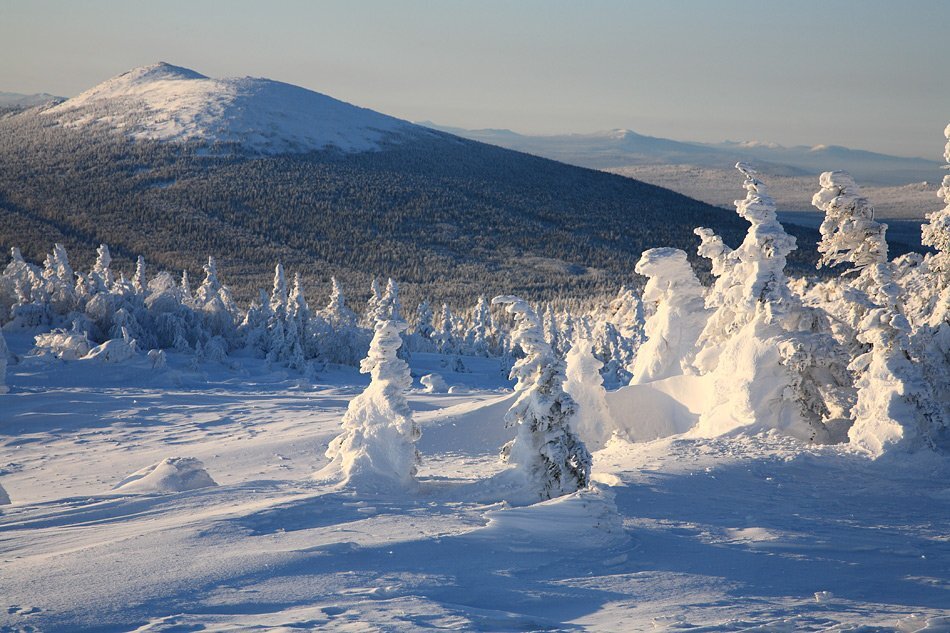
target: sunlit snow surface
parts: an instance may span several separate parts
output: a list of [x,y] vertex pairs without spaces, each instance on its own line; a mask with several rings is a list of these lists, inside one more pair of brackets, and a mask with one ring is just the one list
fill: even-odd
[[[309,476],[324,465],[326,443],[337,434],[344,408],[367,380],[353,369],[324,370],[317,385],[304,385],[296,373],[267,369],[262,362],[242,358],[234,369],[210,362],[193,368],[190,358],[172,353],[165,369],[153,370],[144,355],[119,366],[25,358],[9,368],[11,393],[0,397],[0,483],[13,499],[0,513],[0,630],[78,631],[310,630],[333,631],[576,631],[730,630],[785,631],[853,630],[946,631],[950,625],[950,468],[944,459],[926,455],[871,462],[840,447],[809,447],[771,434],[704,439],[675,436],[637,444],[615,441],[594,455],[598,489],[536,505],[509,505],[496,450],[512,435],[501,420],[512,399],[498,366],[491,360],[464,359],[469,371],[455,374],[438,356],[415,354],[410,362],[415,378],[434,371],[469,393],[429,394],[415,388],[408,399],[422,428],[420,486],[412,495],[359,496],[316,483]],[[171,457],[197,458],[217,485],[179,492],[171,485],[132,493],[112,488],[130,475]],[[643,385],[608,400],[631,425],[642,415],[666,415]],[[13,353],[24,354],[27,338],[8,335]],[[676,424],[687,424],[692,404],[687,402],[675,413]],[[664,399],[682,396],[683,384],[665,386]]]
[[303,152],[333,147],[345,151],[375,150],[384,140],[397,140],[405,134],[428,134],[424,130],[404,121],[346,103],[293,85],[265,79],[248,78],[212,79],[191,70],[162,63],[134,69],[104,82],[79,95],[45,111],[44,115],[70,127],[103,127],[120,131],[134,138],[168,141],[203,141],[207,143],[236,143],[248,149],[265,153]]

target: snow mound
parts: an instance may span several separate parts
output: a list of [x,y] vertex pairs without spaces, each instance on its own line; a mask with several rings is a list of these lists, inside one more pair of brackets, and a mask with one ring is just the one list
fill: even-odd
[[119,338],[117,339],[111,339],[93,348],[90,352],[81,358],[84,360],[96,360],[100,362],[113,364],[124,362],[134,357],[135,353],[135,348],[134,341],[129,341]]
[[582,549],[599,550],[625,541],[622,519],[610,493],[596,487],[585,489],[549,500],[522,507],[509,507],[487,513],[490,522],[482,529],[472,533],[471,537],[496,539],[516,547],[519,542],[541,543],[552,549],[563,547],[575,550]]
[[175,142],[198,141],[209,143],[234,143],[251,150],[267,154],[304,152],[334,147],[344,151],[364,151],[377,149],[382,141],[408,133],[429,133],[405,121],[352,105],[300,87],[272,80],[246,77],[240,78],[213,79],[191,70],[161,63],[133,69],[106,81],[45,111],[44,115],[55,119],[61,124],[73,128],[106,127],[122,132],[133,138]]
[[645,442],[686,432],[694,428],[698,421],[700,414],[707,406],[712,397],[713,382],[709,376],[679,375],[641,385],[632,385],[607,393],[607,405],[617,423],[623,437],[635,442]]
[[198,489],[217,485],[204,468],[203,462],[195,458],[171,457],[137,471],[120,482],[113,489],[118,491],[134,493],[166,493],[179,492]]
[[11,503],[11,499],[5,489],[0,484],[0,505],[8,505]]
[[449,392],[449,386],[441,375],[437,373],[432,373],[424,375],[420,378],[420,382],[423,386],[426,393],[445,393]]

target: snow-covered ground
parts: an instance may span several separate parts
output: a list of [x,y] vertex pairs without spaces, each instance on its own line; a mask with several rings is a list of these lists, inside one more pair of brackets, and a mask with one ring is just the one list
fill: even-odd
[[[316,482],[309,476],[327,463],[324,453],[350,399],[368,383],[355,369],[328,369],[307,385],[297,372],[267,368],[261,360],[241,359],[231,368],[169,352],[167,367],[155,370],[144,356],[120,365],[27,358],[29,336],[7,335],[11,351],[22,356],[8,371],[9,394],[0,395],[0,482],[13,504],[0,507],[0,630],[78,631],[311,630],[344,631],[730,630],[785,631],[949,631],[950,616],[950,462],[929,452],[868,460],[844,446],[809,446],[773,433],[701,439],[684,433],[637,444],[615,439],[594,455],[594,489],[525,507],[507,503],[497,450],[514,435],[502,420],[513,398],[497,360],[464,358],[467,372],[455,373],[442,356],[417,354],[410,360],[415,382],[408,401],[422,430],[418,491],[396,495],[361,495]],[[688,425],[692,404],[677,396],[681,377],[663,386],[640,385],[609,394],[608,404],[622,426],[656,428],[666,406],[679,425]],[[423,393],[418,378],[437,370],[456,393]],[[132,484],[162,473],[161,486],[113,489],[131,475],[158,463]],[[193,475],[197,462],[166,458],[197,458],[212,482]],[[183,477],[166,476],[177,463]]]

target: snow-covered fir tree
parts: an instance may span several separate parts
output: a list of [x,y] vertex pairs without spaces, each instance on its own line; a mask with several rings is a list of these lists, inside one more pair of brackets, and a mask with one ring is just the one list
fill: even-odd
[[855,338],[866,346],[849,367],[856,377],[857,401],[851,411],[852,425],[849,431],[850,442],[876,456],[898,447],[915,448],[923,445],[934,446],[945,439],[946,425],[942,420],[936,396],[925,376],[925,365],[915,360],[911,342],[911,326],[902,311],[901,289],[894,279],[892,266],[887,259],[886,226],[875,221],[873,209],[846,171],[824,172],[820,178],[821,190],[813,197],[813,205],[826,213],[821,229],[822,239],[817,248],[822,255],[819,265],[849,265],[847,285],[850,291],[843,294],[842,303],[847,304]]
[[492,299],[493,304],[506,306],[506,310],[515,317],[516,327],[512,335],[514,344],[518,345],[525,355],[514,364],[510,378],[518,381],[515,388],[518,397],[506,416],[506,424],[518,426],[516,437],[504,450],[508,460],[523,478],[527,487],[543,500],[574,492],[588,486],[590,482],[591,454],[571,426],[571,420],[577,413],[577,404],[564,389],[565,375],[564,363],[555,354],[545,339],[542,324],[535,310],[526,302],[515,296],[499,296]]
[[459,350],[459,345],[455,334],[456,324],[455,319],[448,305],[443,303],[441,308],[439,326],[433,338],[435,340],[439,353],[444,354],[456,354]]
[[361,322],[361,326],[373,329],[380,316],[380,308],[383,298],[383,294],[381,290],[377,279],[373,278],[371,284],[371,291]]
[[471,324],[465,335],[465,350],[467,354],[475,356],[490,356],[493,348],[493,342],[494,326],[489,304],[484,296],[480,296],[472,314]]
[[419,457],[416,445],[421,433],[413,418],[404,393],[412,384],[408,365],[396,355],[402,343],[401,333],[407,328],[405,321],[387,319],[376,322],[368,355],[360,364],[360,371],[371,375],[370,385],[358,396],[351,400],[342,421],[342,433],[330,443],[326,455],[332,462],[316,476],[321,479],[334,479],[361,491],[373,492],[409,488],[414,484]]
[[640,384],[690,372],[697,349],[696,343],[705,325],[708,315],[704,301],[705,290],[698,280],[689,263],[685,252],[671,248],[655,248],[643,252],[635,268],[636,273],[649,277],[642,298],[643,302],[653,305],[652,313],[644,327],[646,340],[639,348],[633,366],[632,384]]
[[836,392],[847,379],[843,366],[845,360],[829,334],[821,332],[814,317],[791,292],[784,273],[786,257],[795,247],[795,238],[787,234],[776,218],[775,204],[749,166],[739,162],[736,166],[745,177],[746,198],[735,202],[738,214],[750,223],[745,240],[736,250],[729,250],[717,236],[707,231],[698,232],[703,239],[699,253],[713,256],[714,269],[720,273],[705,302],[712,311],[699,339],[695,365],[699,373],[710,374],[714,384],[712,404],[702,413],[696,429],[701,434],[718,434],[740,427],[777,429],[803,440],[825,442],[831,439],[827,423],[841,415]]

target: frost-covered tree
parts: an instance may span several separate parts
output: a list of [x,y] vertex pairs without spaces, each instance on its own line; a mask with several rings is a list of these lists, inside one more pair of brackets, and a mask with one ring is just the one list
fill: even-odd
[[578,405],[576,413],[572,421],[573,428],[579,437],[590,450],[599,450],[604,447],[618,428],[606,403],[606,392],[600,370],[604,364],[593,355],[591,343],[588,339],[580,338],[575,340],[565,358],[566,367],[564,389]]
[[370,492],[409,488],[414,484],[419,455],[415,445],[422,433],[414,421],[404,393],[412,384],[408,365],[396,355],[402,343],[401,333],[406,329],[406,323],[396,320],[381,320],[376,323],[368,356],[361,362],[360,371],[371,375],[370,385],[358,396],[350,402],[342,421],[343,432],[329,444],[326,455],[332,462],[316,476],[322,479],[336,479],[358,490]]
[[136,293],[143,294],[147,284],[146,273],[146,266],[144,256],[139,255],[136,262],[136,269],[131,284]]
[[494,326],[489,304],[484,296],[480,296],[473,312],[471,324],[465,335],[465,352],[474,356],[490,356],[493,346],[492,341]]
[[635,352],[642,341],[645,318],[642,301],[637,296],[634,290],[623,285],[618,292],[617,296],[608,304],[606,312],[606,320],[614,325],[620,336],[628,341],[631,349]]
[[227,337],[233,332],[235,321],[239,311],[228,288],[219,281],[215,259],[209,256],[208,262],[204,267],[205,279],[196,292],[193,301],[194,309],[203,313],[210,335],[215,336]]
[[402,307],[399,297],[398,286],[392,278],[389,277],[386,288],[379,303],[379,308],[376,316],[376,320],[393,320],[402,321]]
[[878,265],[871,268],[878,285],[872,300],[879,306],[868,311],[859,326],[858,337],[870,346],[870,351],[855,359],[850,367],[858,376],[856,383],[858,398],[852,412],[854,423],[848,432],[851,443],[876,457],[894,450],[914,450],[922,447],[937,448],[950,448],[950,432],[935,398],[934,387],[926,382],[920,365],[914,362],[909,353],[910,345],[907,334],[911,326],[899,311],[900,293],[888,274],[886,265]]
[[671,248],[655,248],[643,252],[635,268],[636,273],[649,277],[642,298],[644,302],[653,304],[652,314],[644,326],[646,340],[638,350],[633,367],[631,384],[639,384],[690,372],[697,348],[696,343],[704,327],[708,316],[704,298],[705,290],[698,280],[689,263],[685,252]]
[[814,317],[790,290],[784,271],[787,254],[796,248],[795,239],[786,233],[776,217],[775,204],[749,166],[739,162],[736,166],[745,177],[746,198],[736,202],[737,213],[750,223],[746,238],[736,250],[730,250],[710,231],[698,231],[702,240],[699,253],[712,256],[717,279],[706,299],[706,306],[712,311],[699,339],[695,365],[700,373],[710,374],[714,385],[712,402],[701,415],[696,428],[698,433],[715,435],[741,427],[752,429],[777,429],[803,440],[825,442],[832,438],[826,423],[840,413],[831,403],[837,401],[835,395],[845,377],[838,368],[844,362],[830,335],[818,331]]
[[506,416],[506,424],[517,426],[516,438],[503,449],[508,459],[523,478],[527,486],[543,500],[574,492],[588,486],[590,481],[591,454],[571,426],[571,420],[577,413],[577,404],[564,389],[565,375],[564,363],[558,358],[545,340],[541,322],[535,310],[526,302],[515,296],[499,296],[492,300],[493,304],[506,306],[506,311],[515,317],[516,327],[512,334],[513,342],[523,350],[524,357],[518,360],[512,369],[510,377],[517,380],[515,389],[518,397]]
[[849,265],[846,275],[849,291],[843,295],[855,337],[865,347],[849,366],[856,377],[857,401],[851,412],[853,423],[849,431],[850,442],[876,456],[898,447],[915,448],[922,445],[935,446],[946,439],[947,423],[943,421],[932,384],[927,381],[927,364],[917,361],[911,341],[911,326],[902,311],[901,289],[894,278],[892,265],[887,260],[886,226],[875,221],[872,206],[860,193],[852,178],[845,172],[824,172],[820,177],[821,190],[813,197],[813,204],[826,214],[821,230],[822,238],[819,249],[822,255],[819,265]]
[[380,316],[380,308],[383,299],[383,295],[376,278],[373,278],[371,285],[371,291],[362,320],[361,325],[368,328],[373,329]]
[[335,277],[331,277],[331,291],[329,301],[321,313],[322,316],[331,326],[335,330],[355,327],[357,319],[355,313],[347,307],[343,288]]
[[459,352],[459,347],[457,339],[455,335],[455,319],[448,305],[443,302],[440,317],[440,322],[439,327],[434,336],[439,353],[444,354],[453,354]]
[[433,337],[436,331],[434,325],[434,316],[430,306],[429,302],[424,300],[418,306],[416,312],[416,321],[414,329],[414,333],[417,337],[426,341],[430,341]]
[[592,338],[596,356],[602,361],[604,366],[601,372],[605,385],[609,388],[614,389],[620,386],[629,384],[632,376],[630,370],[633,365],[636,354],[633,341],[622,336],[616,325],[610,321],[600,321],[594,326]]

